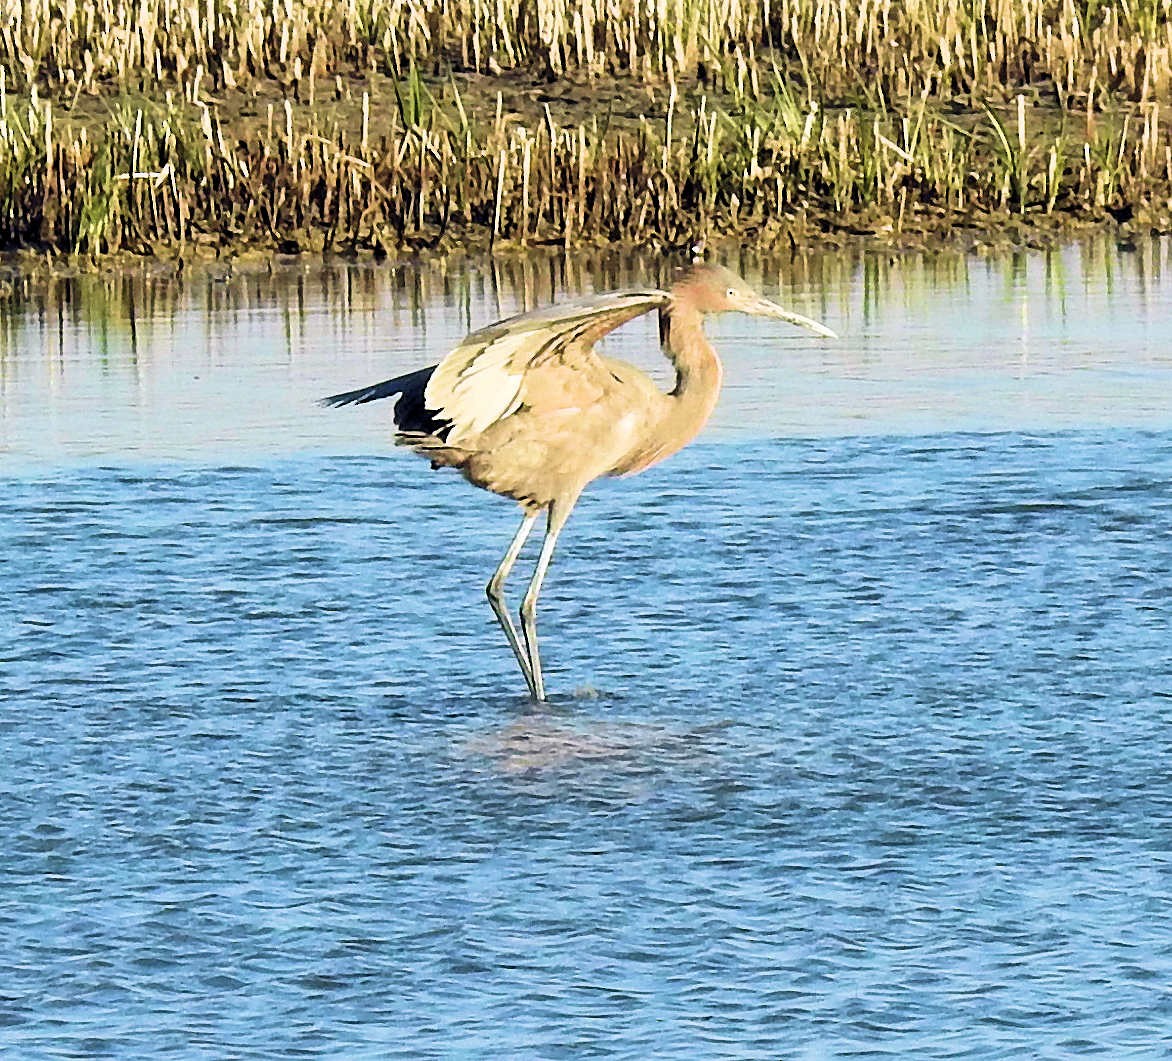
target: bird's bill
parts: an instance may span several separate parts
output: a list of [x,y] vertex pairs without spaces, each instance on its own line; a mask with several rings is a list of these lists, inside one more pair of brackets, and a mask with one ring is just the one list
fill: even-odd
[[764,298],[760,298],[745,307],[746,312],[756,315],[779,319],[806,329],[822,337],[833,339],[837,339],[838,335],[832,330],[819,322],[789,310]]

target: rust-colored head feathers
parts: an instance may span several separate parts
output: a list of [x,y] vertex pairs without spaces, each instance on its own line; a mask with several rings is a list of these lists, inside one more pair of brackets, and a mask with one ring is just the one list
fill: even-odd
[[739,309],[738,301],[759,297],[742,278],[724,267],[704,262],[690,265],[671,288],[674,301],[703,314],[726,312]]

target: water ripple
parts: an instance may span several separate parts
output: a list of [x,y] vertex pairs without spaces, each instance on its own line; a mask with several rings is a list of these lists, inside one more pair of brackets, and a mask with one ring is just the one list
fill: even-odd
[[0,733],[7,767],[0,776],[0,930],[8,965],[0,997],[0,1046],[12,1057],[1064,1057],[1164,1057],[1172,1048],[1172,936],[1170,636],[1172,436],[1142,431],[744,443],[697,448],[639,481],[602,484],[582,501],[551,576],[542,619],[555,702],[531,706],[483,603],[482,583],[512,530],[512,511],[406,459],[301,459],[251,466],[102,468],[10,479],[0,499],[0,550],[9,607],[0,619]]

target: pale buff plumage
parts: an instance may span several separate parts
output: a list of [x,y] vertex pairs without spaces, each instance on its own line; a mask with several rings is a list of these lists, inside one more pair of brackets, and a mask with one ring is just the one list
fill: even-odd
[[[668,291],[655,289],[600,294],[522,314],[474,332],[435,367],[324,400],[336,406],[400,395],[395,407],[396,439],[430,459],[434,466],[455,466],[474,484],[519,501],[525,512],[523,522],[488,586],[488,597],[535,699],[545,699],[534,617],[537,597],[559,533],[583,488],[599,476],[633,474],[671,455],[692,440],[710,416],[718,397],[722,375],[720,359],[702,332],[704,314],[733,310],[785,320],[826,336],[834,336],[826,327],[762,299],[734,274],[717,266],[697,265]],[[676,371],[676,386],[666,394],[640,369],[596,353],[594,343],[618,326],[653,309],[659,311],[664,353]],[[539,513],[547,511],[546,537],[521,608],[520,637],[505,605],[502,587]]]

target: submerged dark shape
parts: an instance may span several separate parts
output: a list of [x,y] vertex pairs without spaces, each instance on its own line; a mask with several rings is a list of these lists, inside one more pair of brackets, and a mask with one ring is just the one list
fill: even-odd
[[[399,394],[394,410],[396,440],[431,460],[433,467],[454,466],[473,484],[516,500],[524,509],[523,521],[487,586],[488,599],[535,699],[545,700],[535,621],[537,598],[559,534],[584,487],[596,477],[637,473],[680,450],[699,432],[715,406],[722,379],[722,363],[702,331],[705,314],[736,311],[788,321],[826,337],[835,337],[827,327],[764,299],[728,269],[701,263],[690,268],[669,291],[654,289],[603,293],[521,314],[470,334],[439,364],[370,386],[322,399],[325,405],[360,404]],[[653,309],[659,312],[662,350],[676,371],[676,386],[666,394],[639,368],[595,353],[593,344],[618,326]],[[520,609],[520,635],[504,602],[503,587],[540,512],[547,513],[546,535]]]

